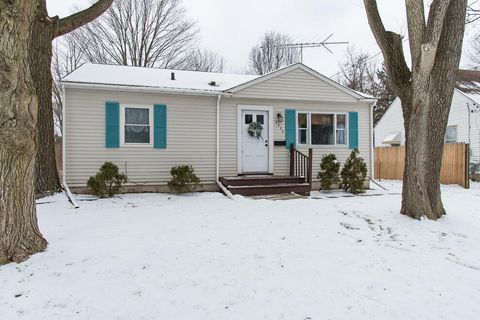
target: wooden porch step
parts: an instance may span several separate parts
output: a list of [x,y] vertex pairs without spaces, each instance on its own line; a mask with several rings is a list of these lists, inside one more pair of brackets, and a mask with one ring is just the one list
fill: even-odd
[[226,177],[221,177],[220,180],[226,187],[233,186],[252,186],[256,185],[261,186],[283,184],[298,184],[305,183],[305,178],[301,177],[283,176],[254,175],[246,175],[248,176]]
[[234,186],[230,185],[227,187],[232,194],[237,194],[247,196],[267,195],[280,194],[291,193],[295,193],[299,195],[310,195],[310,184],[302,182],[304,183],[279,183],[275,184],[255,185],[244,185]]

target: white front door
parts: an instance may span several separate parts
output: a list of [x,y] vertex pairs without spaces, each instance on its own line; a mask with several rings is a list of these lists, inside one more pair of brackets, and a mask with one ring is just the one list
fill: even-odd
[[[242,131],[241,138],[242,136],[242,169],[243,173],[269,173],[269,121],[268,117],[269,115],[268,111],[248,110],[242,110],[242,123],[241,127]],[[251,136],[248,131],[250,124],[255,122],[261,125],[263,129],[260,137]]]

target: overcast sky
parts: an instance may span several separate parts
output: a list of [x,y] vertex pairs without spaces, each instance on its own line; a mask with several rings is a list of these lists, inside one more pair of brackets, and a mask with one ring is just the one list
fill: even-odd
[[[266,31],[272,30],[289,34],[298,42],[319,41],[333,33],[331,41],[345,41],[364,51],[375,55],[379,51],[368,25],[362,0],[206,0],[183,0],[188,16],[196,21],[200,29],[201,46],[215,51],[222,55],[227,61],[227,71],[234,72],[242,72],[246,69],[249,51],[259,40]],[[338,71],[338,64],[342,57],[346,46],[340,45],[331,47],[333,54],[322,48],[304,49],[304,63],[314,68],[327,76],[331,76]],[[378,0],[381,14],[386,27],[391,30],[406,35],[405,0]],[[58,15],[62,17],[70,13],[75,4],[82,8],[88,6],[89,0],[47,0],[50,16]]]

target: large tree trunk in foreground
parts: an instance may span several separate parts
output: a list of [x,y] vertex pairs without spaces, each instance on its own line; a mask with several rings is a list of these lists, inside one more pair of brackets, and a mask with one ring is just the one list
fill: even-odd
[[454,89],[456,74],[460,61],[467,4],[466,0],[432,0],[427,21],[425,19],[423,0],[407,0],[406,4],[410,50],[412,61],[411,72],[406,63],[402,48],[403,38],[398,34],[385,30],[379,14],[376,0],[364,0],[370,27],[382,51],[391,86],[401,100],[406,136],[406,153],[401,213],[417,219],[424,217],[435,220],[446,214],[441,200],[440,183],[440,174],[445,132]]
[[466,5],[464,0],[452,0],[446,12],[433,66],[429,74],[414,73],[412,77],[412,94],[411,105],[404,109],[406,140],[406,155],[402,204],[401,213],[418,219],[423,216],[435,220],[446,214],[441,199],[440,180],[441,162],[443,154],[444,138],[452,101],[457,71],[460,62],[463,37]]
[[34,182],[35,136],[37,112],[37,101],[28,66],[28,56],[29,36],[33,23],[36,7],[34,2],[27,0],[17,0],[15,1],[0,1],[0,112],[0,260],[0,264],[24,261],[29,255],[45,250],[47,243],[38,229],[36,213],[33,182]]
[[99,0],[91,6],[84,10],[62,19],[57,17],[49,18],[45,0],[36,0],[38,8],[31,37],[30,64],[31,72],[38,98],[39,108],[37,126],[37,148],[35,168],[35,190],[38,195],[50,191],[59,191],[61,187],[55,157],[55,148],[54,121],[52,103],[52,76],[51,72],[52,52],[52,42],[54,38],[63,35],[76,29],[93,20],[109,8],[113,0]]

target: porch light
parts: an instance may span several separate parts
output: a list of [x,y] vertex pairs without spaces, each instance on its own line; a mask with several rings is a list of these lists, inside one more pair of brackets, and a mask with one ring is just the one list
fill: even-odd
[[281,113],[277,113],[277,123],[282,123],[283,121],[283,117]]

